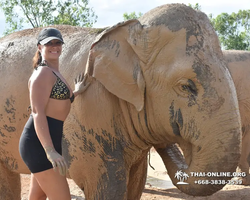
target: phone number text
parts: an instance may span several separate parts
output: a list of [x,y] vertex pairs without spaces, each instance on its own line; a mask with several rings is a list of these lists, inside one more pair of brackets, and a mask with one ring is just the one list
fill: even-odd
[[210,185],[208,184],[215,185],[223,185],[227,184],[232,185],[240,185],[242,184],[242,180],[197,180],[196,179],[195,184],[206,185]]

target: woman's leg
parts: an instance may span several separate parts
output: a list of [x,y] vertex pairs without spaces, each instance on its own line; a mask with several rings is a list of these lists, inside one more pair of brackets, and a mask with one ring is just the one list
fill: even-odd
[[45,193],[47,196],[49,200],[71,200],[71,197],[69,188],[68,183],[66,177],[59,174],[58,170],[56,171],[52,170],[54,169],[51,169],[37,173],[34,174],[35,177],[41,188]]
[[31,174],[30,190],[29,191],[29,200],[46,200],[47,197],[43,190],[41,188],[33,174]]

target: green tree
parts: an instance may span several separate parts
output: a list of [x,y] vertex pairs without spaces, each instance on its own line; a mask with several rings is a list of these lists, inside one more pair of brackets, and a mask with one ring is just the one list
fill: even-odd
[[192,9],[201,11],[201,5],[198,4],[200,3],[195,3],[197,4],[193,5],[189,3],[188,6],[194,8]]
[[[212,14],[209,14],[209,17],[212,24],[219,38],[222,48],[227,50],[231,49],[240,50],[250,50],[250,10],[239,10],[239,12],[237,13],[232,13],[231,15],[227,13],[222,13],[215,18],[214,19]],[[195,5],[189,4],[189,6],[196,10],[197,10],[201,11],[201,7],[197,2]]]
[[239,12],[237,13],[232,13],[231,15],[227,13],[223,13],[219,15],[215,18],[210,14],[209,16],[212,23],[217,33],[222,46],[225,49],[246,50],[250,50],[250,10],[239,10]]
[[139,11],[138,16],[135,12],[131,12],[129,15],[127,12],[123,14],[123,17],[125,21],[128,20],[132,19],[136,19],[142,16],[144,14],[140,12]]
[[4,35],[23,29],[24,25],[28,24],[32,27],[39,27],[58,24],[64,24],[76,26],[82,26],[91,27],[96,21],[97,17],[91,8],[87,8],[88,0],[1,0],[0,7],[4,14],[6,19],[6,23],[9,27],[4,31]]

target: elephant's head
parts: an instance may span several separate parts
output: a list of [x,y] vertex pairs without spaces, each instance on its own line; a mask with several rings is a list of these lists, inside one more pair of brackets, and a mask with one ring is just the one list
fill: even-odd
[[[240,152],[240,122],[238,104],[234,85],[231,77],[225,65],[217,36],[206,15],[202,12],[198,12],[187,6],[178,4],[160,6],[145,14],[142,18],[121,23],[104,31],[92,46],[90,52],[86,72],[97,80],[111,93],[119,98],[120,105],[128,110],[131,119],[127,119],[135,131],[129,134],[132,142],[142,148],[153,145],[160,151],[165,151],[163,158],[173,183],[182,191],[191,195],[209,195],[222,188],[224,184],[213,185],[209,184],[203,185],[194,183],[199,179],[210,180],[218,177],[192,177],[190,172],[233,172],[236,168]],[[174,173],[180,170],[189,175],[187,181],[188,185],[178,185]],[[178,143],[184,154],[185,160],[179,150],[173,143]],[[227,179],[225,176],[218,179]]]

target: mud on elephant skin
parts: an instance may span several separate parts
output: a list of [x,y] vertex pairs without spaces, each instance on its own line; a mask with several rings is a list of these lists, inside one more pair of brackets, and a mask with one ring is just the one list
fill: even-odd
[[[103,31],[96,29],[87,29],[78,27],[58,26],[64,37],[65,44],[61,59],[62,66],[59,68],[72,87],[74,78],[80,73],[84,71],[92,77],[92,82],[87,91],[76,99],[73,105],[64,127],[63,153],[69,163],[69,175],[84,192],[86,199],[96,200],[100,199],[107,200],[128,199],[139,200],[145,185],[147,166],[147,154],[152,145],[179,143],[193,148],[184,153],[192,155],[185,166],[173,153],[171,159],[165,158],[171,167],[175,165],[186,172],[235,171],[240,154],[241,131],[238,105],[235,88],[224,61],[217,37],[206,15],[182,4],[170,4],[155,8],[147,13],[138,20],[132,20],[118,24]],[[35,51],[35,36],[41,29],[33,29],[15,33],[0,39],[0,82],[0,172],[5,169],[6,173],[0,173],[0,188],[0,199],[20,199],[20,173],[30,173],[18,154],[18,143],[21,132],[29,114],[26,109],[29,105],[27,85],[28,79],[32,72],[31,65],[31,59]],[[191,195],[209,195],[221,189],[224,185],[195,185],[195,178],[190,178],[187,185],[177,186],[182,191]],[[170,177],[174,176],[174,171],[170,172]]]
[[[250,81],[249,82],[250,72],[250,51],[228,50],[223,50],[223,54],[227,64],[227,68],[228,68],[233,79],[235,85],[240,112],[241,117],[242,135],[242,141],[241,154],[238,166],[237,172],[245,172],[242,174],[246,174],[246,176],[240,176],[236,178],[242,179],[242,184],[246,185],[250,185],[250,177],[249,173],[250,159],[250,104],[250,89],[249,85]],[[166,148],[162,145],[158,146],[155,146],[155,148],[164,160],[169,156],[168,154],[169,149],[174,148],[180,148],[178,145],[173,147],[166,147]],[[188,156],[190,155],[186,155],[186,158],[183,157],[183,153],[178,155],[183,159],[189,159]],[[166,165],[169,164],[165,161]]]
[[250,51],[226,50],[222,52],[228,64],[228,68],[232,76],[236,89],[240,112],[241,117],[242,129],[242,149],[239,164],[238,170],[241,172],[246,172],[247,176],[241,180],[243,180],[243,184],[250,185],[250,177],[249,173],[250,159],[250,86],[249,88],[250,83],[249,79],[250,75]]

